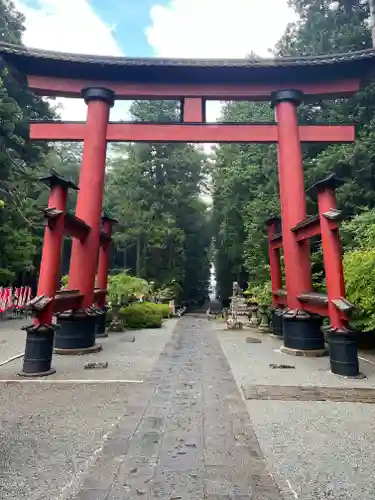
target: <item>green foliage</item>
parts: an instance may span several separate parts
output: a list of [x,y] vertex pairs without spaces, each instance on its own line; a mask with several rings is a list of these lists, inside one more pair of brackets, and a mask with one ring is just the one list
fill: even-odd
[[344,247],[346,251],[354,250],[359,248],[366,249],[375,248],[375,209],[371,209],[365,208],[363,212],[352,219],[343,223],[340,233]]
[[[8,284],[14,282],[18,277],[26,272],[32,272],[36,266],[41,246],[41,239],[43,234],[42,215],[37,202],[38,195],[43,189],[37,181],[44,167],[44,161],[48,148],[44,145],[29,141],[29,133],[28,120],[35,118],[44,119],[54,117],[54,112],[45,101],[31,93],[24,82],[14,79],[7,67],[0,63],[0,196],[3,203],[0,212],[0,284]],[[24,17],[15,9],[13,2],[0,0],[0,41],[22,45],[22,37]]]
[[150,310],[154,312],[158,312],[162,317],[164,319],[170,318],[171,314],[169,305],[167,304],[157,304],[150,302],[142,302],[142,303],[145,308],[149,307]]
[[157,307],[151,307],[153,306],[157,306],[149,303],[134,303],[125,307],[121,308],[118,314],[123,323],[125,327],[132,329],[153,328],[160,328],[162,325],[162,315],[160,311]]
[[[253,284],[260,284],[269,278],[268,253],[268,245],[266,235],[265,221],[270,215],[277,214],[279,210],[277,186],[276,149],[272,146],[250,144],[220,145],[216,151],[216,167],[213,173],[213,222],[215,257],[219,296],[224,299],[230,297],[233,281],[239,282],[241,287],[245,288],[248,280]],[[224,107],[222,121],[268,121],[272,119],[272,111],[269,105],[249,102],[233,102]]]
[[343,262],[346,290],[348,299],[358,307],[358,311],[354,314],[353,323],[354,325],[364,331],[369,331],[375,329],[375,216],[375,209],[365,209],[363,212],[352,219],[343,223],[341,232],[345,250]]
[[68,284],[68,275],[64,275],[62,276],[61,277],[61,286],[62,288],[66,288]]
[[129,302],[130,299],[136,296],[145,296],[149,294],[151,290],[150,284],[147,281],[137,277],[131,276],[125,273],[121,273],[109,276],[108,289],[108,293],[109,299],[112,304],[121,305]]
[[165,285],[163,285],[156,289],[154,294],[155,298],[155,300],[159,302],[163,302],[175,299],[179,297],[180,297],[182,290],[180,285],[174,279],[172,282]]
[[[304,144],[303,150],[306,187],[333,172],[347,182],[337,193],[338,204],[346,217],[362,214],[343,225],[342,234],[346,265],[351,267],[345,270],[347,275],[349,299],[353,300],[353,294],[357,293],[359,300],[362,288],[353,289],[352,283],[362,287],[367,301],[361,314],[365,315],[368,329],[372,321],[370,284],[364,274],[371,265],[371,250],[375,245],[375,216],[372,210],[375,206],[375,85],[373,81],[349,99],[326,100],[299,106],[299,118],[302,123],[352,122],[357,124],[358,136],[354,144],[346,145]],[[279,215],[277,167],[276,151],[273,147],[256,145],[223,145],[216,149],[216,169],[213,175],[213,223],[215,254],[219,295],[224,299],[230,295],[232,283],[235,279],[244,288],[249,281],[251,288],[261,286],[268,278],[268,247],[264,222],[268,215]],[[299,56],[349,52],[372,47],[368,3],[361,0],[290,0],[290,4],[296,11],[297,21],[289,26],[274,51],[276,56]],[[222,120],[239,121],[262,121],[273,120],[270,107],[266,104],[229,102],[224,110]],[[314,289],[323,291],[325,287],[324,269],[320,242],[312,239],[311,246]],[[316,202],[308,199],[308,208],[310,215],[317,212]],[[358,276],[354,276],[356,264]],[[370,209],[363,213],[364,206]]]
[[347,252],[344,256],[344,271],[347,295],[348,299],[357,306],[359,310],[354,319],[353,324],[365,331],[375,330],[375,249],[365,249],[363,250],[356,250]]
[[257,285],[249,286],[246,291],[246,295],[249,299],[254,301],[261,305],[271,305],[272,301],[272,290],[271,281],[265,281],[265,282]]
[[[210,265],[208,256],[210,246],[209,215],[207,207],[200,197],[201,190],[204,186],[207,165],[205,155],[190,144],[132,144],[130,145],[114,145],[107,175],[105,204],[107,212],[116,218],[119,222],[115,236],[116,253],[115,258],[119,268],[129,268],[132,274],[146,279],[155,283],[155,290],[174,288],[171,297],[183,300],[207,295]],[[170,101],[135,101],[131,108],[132,117],[138,121],[177,121],[179,111],[177,103]]]

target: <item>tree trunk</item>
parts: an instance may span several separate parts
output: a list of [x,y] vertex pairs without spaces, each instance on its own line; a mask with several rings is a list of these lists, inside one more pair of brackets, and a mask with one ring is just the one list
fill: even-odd
[[127,248],[126,246],[123,250],[123,266],[125,272],[127,268]]
[[141,256],[141,236],[139,233],[137,237],[136,248],[136,276],[139,277],[140,277]]
[[375,47],[375,0],[369,0],[370,14],[371,22],[372,38],[372,42],[374,49]]

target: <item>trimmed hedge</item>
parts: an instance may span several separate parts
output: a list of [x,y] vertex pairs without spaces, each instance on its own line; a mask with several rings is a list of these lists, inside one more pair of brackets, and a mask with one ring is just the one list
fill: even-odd
[[171,314],[169,305],[167,304],[157,304],[150,302],[143,302],[144,307],[148,307],[151,311],[157,311],[162,317],[164,319],[170,318]]
[[160,328],[162,325],[162,315],[159,308],[155,307],[157,304],[147,303],[141,303],[137,302],[125,307],[121,308],[118,314],[125,327],[132,329],[153,328]]

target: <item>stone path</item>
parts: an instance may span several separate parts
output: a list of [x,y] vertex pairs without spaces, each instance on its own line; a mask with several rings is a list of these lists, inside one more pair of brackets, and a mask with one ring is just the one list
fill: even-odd
[[76,493],[69,498],[76,500],[164,499],[169,500],[231,499],[236,500],[279,500],[281,496],[271,475],[267,472],[265,463],[245,405],[215,333],[208,325],[205,318],[187,316],[181,319],[171,339],[166,346],[149,377],[139,388],[138,403],[134,400],[113,432],[108,436],[100,456],[82,483],[76,486]]

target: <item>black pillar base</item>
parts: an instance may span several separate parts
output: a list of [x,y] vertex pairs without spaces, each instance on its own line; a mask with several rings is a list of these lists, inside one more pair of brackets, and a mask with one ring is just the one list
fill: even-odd
[[290,354],[312,356],[322,356],[328,354],[325,344],[324,334],[322,330],[322,325],[323,319],[319,316],[310,315],[307,311],[290,309],[285,311],[282,317],[283,319],[284,345],[283,352]]
[[96,338],[104,338],[108,337],[108,333],[106,333],[106,309],[105,309],[98,311],[98,314],[96,322],[96,333],[95,331]]
[[271,319],[272,333],[277,337],[283,338],[283,320],[282,316],[284,312],[283,309],[279,308],[274,308],[271,312]]
[[58,354],[82,354],[90,352],[96,352],[101,350],[101,346],[95,345],[95,340],[96,324],[98,316],[96,313],[89,311],[76,311],[73,313],[64,313],[58,316],[57,322],[60,327],[55,334],[54,352]]
[[53,351],[53,347],[55,328],[53,325],[41,325],[37,326],[31,325],[24,328],[27,332],[24,358],[22,371],[18,373],[19,376],[26,377],[40,377],[50,375],[57,371],[51,367]]
[[359,371],[357,347],[354,332],[347,330],[338,330],[331,328],[327,330],[331,372],[337,375],[355,378],[365,378]]

